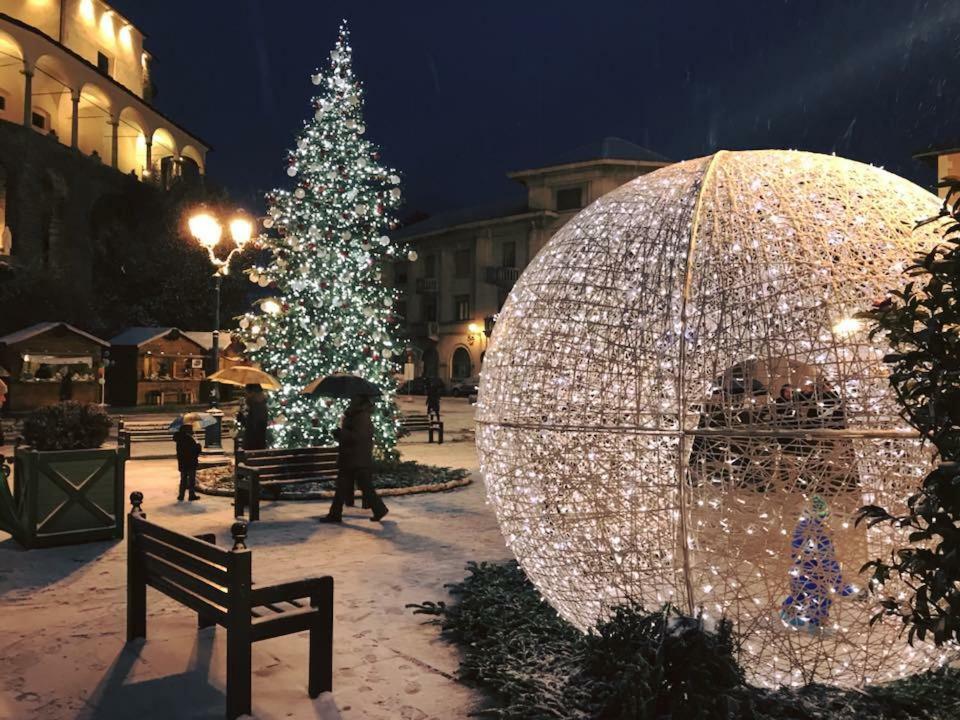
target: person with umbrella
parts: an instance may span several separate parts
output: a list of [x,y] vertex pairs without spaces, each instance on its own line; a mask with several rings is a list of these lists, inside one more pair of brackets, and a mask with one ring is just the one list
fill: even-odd
[[352,500],[355,485],[361,489],[365,505],[372,509],[371,521],[379,522],[389,511],[372,485],[373,451],[372,396],[379,395],[379,388],[359,377],[334,374],[312,384],[304,391],[314,396],[337,397],[350,397],[350,403],[343,416],[340,428],[333,433],[339,442],[338,457],[338,477],[335,495],[327,515],[321,518],[321,522],[336,523],[342,522],[343,505]]
[[266,397],[260,383],[250,383],[245,386],[246,393],[245,405],[238,418],[243,427],[243,441],[242,445],[245,450],[258,450],[267,448],[267,431],[269,420]]

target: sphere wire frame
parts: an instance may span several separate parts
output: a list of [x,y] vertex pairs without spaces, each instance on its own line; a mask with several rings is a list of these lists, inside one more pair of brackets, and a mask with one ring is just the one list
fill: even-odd
[[886,527],[853,527],[855,511],[869,502],[900,510],[929,467],[930,453],[900,417],[882,360],[886,348],[853,316],[904,283],[904,271],[918,253],[940,241],[941,224],[914,226],[940,210],[937,197],[881,169],[830,156],[788,151],[727,152],[672,165],[624,185],[583,210],[548,242],[515,284],[499,316],[481,374],[477,413],[477,442],[482,472],[505,539],[530,579],[565,619],[586,631],[618,605],[636,601],[649,610],[670,602],[711,622],[725,616],[735,622],[739,656],[751,681],[770,686],[821,681],[850,687],[887,680],[944,663],[953,651],[919,643],[911,649],[893,620],[868,624],[878,607],[858,569],[869,559],[887,555],[904,537]]

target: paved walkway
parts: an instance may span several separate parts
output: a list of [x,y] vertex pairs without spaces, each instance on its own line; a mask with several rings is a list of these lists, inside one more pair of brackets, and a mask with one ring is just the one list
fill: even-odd
[[[468,559],[505,559],[508,555],[476,472],[473,485],[447,493],[394,498],[383,525],[370,523],[357,507],[340,527],[315,522],[326,510],[324,503],[265,503],[260,523],[251,524],[248,545],[253,551],[254,580],[261,585],[330,573],[336,582],[334,693],[311,702],[306,693],[306,634],[264,641],[253,647],[253,705],[255,717],[265,720],[321,718],[415,720],[465,718],[483,698],[453,679],[458,663],[456,650],[438,637],[438,629],[404,608],[404,604],[445,597],[443,584],[461,579]],[[77,720],[222,718],[224,706],[225,633],[220,629],[197,632],[195,614],[152,590],[148,594],[148,639],[144,644],[125,649],[125,544],[98,544],[25,552],[0,532],[0,720]],[[176,467],[171,460],[137,460],[129,462],[127,491],[142,490],[148,518],[189,534],[215,530],[219,544],[228,544],[232,510],[229,499],[208,497],[197,503],[176,503]],[[438,446],[411,439],[402,443],[403,456],[425,462],[477,469],[473,443],[467,439]],[[464,403],[449,402],[445,413],[450,434],[466,438],[472,412]]]

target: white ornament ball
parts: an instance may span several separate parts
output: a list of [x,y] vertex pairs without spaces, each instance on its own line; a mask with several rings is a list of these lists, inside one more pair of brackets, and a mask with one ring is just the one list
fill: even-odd
[[296,166],[290,166],[287,168],[287,172],[288,176],[292,177],[296,176],[298,170]]
[[382,302],[383,302],[384,307],[388,308],[392,306],[394,301],[393,300],[393,299],[389,297],[385,297]]
[[314,85],[320,85],[323,79],[322,73],[315,73],[311,75],[311,80]]
[[365,126],[361,124],[359,125],[358,125],[356,129],[358,134],[363,134],[365,131]]
[[390,175],[388,179],[391,184],[395,184],[395,185],[400,183],[400,178],[398,175],[392,174],[394,175]]
[[265,217],[262,222],[264,228],[268,229],[273,227],[274,223],[274,219],[271,217]]
[[299,199],[303,199],[305,196],[305,190],[302,188],[297,188],[294,192],[294,196]]
[[244,317],[240,319],[239,323],[239,327],[242,329],[247,329],[249,326],[250,322],[248,318]]
[[[849,686],[885,681],[937,665],[954,654],[918,640],[911,649],[897,622],[869,623],[878,606],[859,567],[906,542],[906,535],[887,526],[853,526],[858,507],[875,502],[899,514],[929,467],[930,455],[902,420],[882,359],[887,349],[852,317],[904,282],[901,269],[940,239],[940,222],[914,230],[915,222],[938,214],[939,199],[889,172],[839,158],[795,151],[726,152],[666,167],[612,191],[571,219],[539,252],[516,283],[500,313],[484,363],[477,407],[477,446],[488,495],[508,544],[532,582],[563,617],[584,631],[632,600],[653,611],[666,603],[734,622],[739,658],[751,682],[772,686],[819,682]],[[894,595],[903,587],[891,579],[883,590]]]
[[399,189],[395,188],[390,190],[390,195],[393,200],[399,200],[401,196],[401,192]]
[[418,259],[418,253],[414,250],[412,250],[408,252],[407,257],[409,261],[414,262]]
[[392,357],[393,353],[392,349],[386,348],[381,353],[383,357],[388,359]]
[[388,236],[381,236],[379,239],[379,244],[384,247],[388,246],[390,244],[390,240]]
[[308,143],[308,142],[305,138],[302,138],[298,139],[297,144],[298,149],[303,150],[307,147]]

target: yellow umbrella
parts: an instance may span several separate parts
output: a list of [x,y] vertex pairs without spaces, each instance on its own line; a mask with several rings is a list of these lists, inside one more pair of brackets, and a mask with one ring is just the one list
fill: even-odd
[[231,385],[244,386],[251,384],[258,384],[265,390],[277,390],[282,387],[279,381],[267,373],[255,367],[238,365],[224,369],[209,376],[209,380]]

